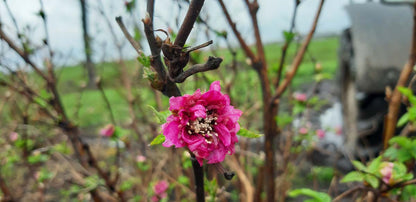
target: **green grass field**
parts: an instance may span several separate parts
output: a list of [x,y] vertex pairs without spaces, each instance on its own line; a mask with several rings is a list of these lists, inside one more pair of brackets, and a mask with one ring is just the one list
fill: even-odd
[[[86,73],[81,65],[61,68],[57,72],[59,80],[58,89],[63,95],[62,99],[65,107],[70,117],[76,120],[81,127],[96,127],[110,122],[110,114],[101,95],[98,90],[81,90],[80,86],[87,83],[87,78]],[[330,37],[328,38],[319,38],[312,41],[306,54],[302,64],[292,84],[296,88],[299,84],[313,82],[313,76],[315,64],[311,58],[313,58],[323,66],[323,72],[333,75],[335,73],[337,65],[337,57],[338,37]],[[106,96],[109,98],[115,118],[121,124],[129,121],[128,108],[124,90],[121,84],[119,72],[117,63],[106,63],[96,65],[97,73],[101,78],[105,91]],[[244,105],[246,103],[252,104],[255,100],[260,98],[260,90],[256,90],[252,96],[247,95],[247,89],[254,87],[259,89],[257,74],[245,62],[244,55],[240,49],[237,53],[238,61],[242,61],[237,68],[237,80],[236,87],[233,88],[231,97],[244,97],[241,99],[237,100],[238,104]],[[133,81],[134,93],[140,97],[142,107],[150,113],[146,105],[155,105],[153,92],[148,88],[149,84],[142,76],[142,71],[137,61],[126,61],[129,72]],[[275,76],[281,52],[281,43],[272,43],[265,46],[266,54],[271,76]],[[221,79],[220,74],[225,75],[231,71],[225,68],[230,61],[231,55],[227,50],[223,49],[218,51],[219,56],[225,59],[219,70],[205,73],[205,77],[211,80]],[[189,81],[179,85],[182,91],[186,93],[192,93],[196,88],[206,89],[208,86],[208,82],[200,81],[201,79],[189,78]],[[297,44],[293,44],[288,51],[286,67],[290,65],[295,53]],[[169,100],[162,95],[165,105]]]

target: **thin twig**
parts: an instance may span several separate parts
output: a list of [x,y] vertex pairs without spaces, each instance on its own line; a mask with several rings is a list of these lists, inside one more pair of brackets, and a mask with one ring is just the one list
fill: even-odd
[[124,24],[121,16],[119,16],[115,18],[118,24],[124,35],[139,55],[143,55],[144,54],[140,47],[139,42],[138,44],[130,34]]
[[241,34],[237,29],[236,25],[232,20],[230,15],[223,1],[224,0],[218,0],[229,25],[230,25],[234,34],[237,38],[242,48],[245,53],[250,59],[253,63],[256,59],[256,56],[247,44],[243,38]]
[[321,0],[311,29],[308,34],[306,38],[295,57],[292,65],[291,68],[281,86],[280,84],[279,87],[276,91],[276,92],[271,101],[274,102],[280,97],[289,85],[290,84],[298,69],[302,61],[303,57],[310,42],[316,29],[319,17],[325,0]]
[[174,80],[177,83],[181,83],[185,81],[185,79],[192,75],[197,73],[199,72],[203,72],[211,70],[217,69],[222,61],[222,58],[219,58],[210,56],[208,60],[205,64],[198,64],[194,65],[190,68],[176,77]]

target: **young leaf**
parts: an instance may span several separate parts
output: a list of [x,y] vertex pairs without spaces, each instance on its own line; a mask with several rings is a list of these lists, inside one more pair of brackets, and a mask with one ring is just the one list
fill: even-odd
[[149,105],[148,106],[152,111],[158,120],[158,123],[161,124],[165,123],[167,118],[171,113],[170,111],[163,111],[159,112],[153,107]]
[[397,123],[397,127],[401,127],[405,125],[409,120],[409,113],[407,112],[401,116]]
[[368,174],[367,173],[364,177],[364,180],[370,184],[373,188],[378,188],[379,186],[379,184],[380,182],[378,178],[372,175]]
[[153,139],[151,143],[150,142],[150,146],[161,144],[165,141],[165,136],[162,134],[159,135]]
[[295,33],[286,31],[283,31],[283,34],[286,42],[288,42],[288,43],[292,41],[295,36]]
[[350,172],[346,175],[344,176],[340,182],[343,183],[352,182],[356,181],[361,182],[364,180],[364,174],[360,172],[356,171],[351,171],[353,172]]
[[150,56],[146,56],[143,52],[137,59],[144,67],[150,67],[151,65],[151,60]]
[[289,196],[292,197],[296,197],[300,195],[303,195],[308,196],[312,198],[312,200],[308,200],[308,201],[315,202],[329,202],[331,201],[331,197],[327,194],[322,192],[318,192],[310,189],[304,188],[300,189],[296,189],[289,192]]
[[352,160],[352,163],[357,170],[362,171],[366,171],[367,167],[366,169],[366,166],[359,161],[354,160],[353,162]]
[[240,129],[237,133],[237,135],[248,138],[258,138],[263,136],[263,135],[255,133],[244,128],[240,128]]

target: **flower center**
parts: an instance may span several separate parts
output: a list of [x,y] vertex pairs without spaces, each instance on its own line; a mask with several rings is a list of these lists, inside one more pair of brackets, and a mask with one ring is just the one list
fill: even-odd
[[216,121],[218,118],[213,116],[209,113],[206,118],[197,118],[196,120],[190,121],[187,124],[187,130],[188,134],[193,135],[201,135],[205,137],[205,141],[209,144],[211,144],[213,140],[213,135],[218,136],[213,127],[215,125],[217,125]]

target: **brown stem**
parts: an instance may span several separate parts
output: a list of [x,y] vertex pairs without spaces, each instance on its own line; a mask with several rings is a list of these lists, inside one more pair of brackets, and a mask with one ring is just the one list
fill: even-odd
[[197,73],[199,72],[203,72],[211,70],[217,69],[222,61],[222,59],[220,58],[210,56],[208,60],[205,64],[198,64],[194,65],[184,72],[183,72],[174,79],[175,82],[177,83],[181,83],[185,81],[185,79],[192,75]]
[[[288,48],[293,40],[294,39],[288,40],[286,38],[284,45],[282,46],[282,50],[281,57],[279,63],[277,78],[275,87],[276,86],[278,88],[280,82],[283,69],[283,66],[285,63],[286,56]],[[291,22],[291,26],[289,32],[289,34],[293,34],[293,30],[295,26],[295,22],[297,14],[297,9],[300,3],[300,1],[299,0],[295,0],[295,4],[294,11]]]
[[28,55],[15,44],[12,39],[9,38],[3,31],[0,25],[0,39],[3,39],[9,46],[11,48],[28,64],[46,81],[49,81],[49,79],[40,69],[37,65],[30,60]]
[[289,85],[290,84],[298,69],[302,61],[303,57],[310,42],[316,29],[319,17],[325,0],[321,0],[319,6],[318,10],[315,17],[312,27],[308,34],[306,38],[296,55],[293,62],[291,69],[286,76],[285,80],[283,81],[282,85],[279,85],[279,87],[276,92],[271,102],[275,102],[283,93]]
[[254,30],[254,34],[256,42],[257,55],[259,60],[264,64],[266,64],[264,49],[262,39],[260,34],[260,30],[258,25],[257,14],[259,7],[257,0],[252,1],[254,2],[249,2],[249,0],[245,0],[245,2],[249,10],[249,11],[251,18],[252,23]]
[[139,43],[138,44],[130,34],[124,24],[121,16],[119,16],[115,18],[124,35],[139,55],[140,55],[144,54],[141,49]]
[[175,83],[174,83],[169,79],[167,77],[166,71],[160,56],[161,48],[161,43],[157,41],[154,35],[153,20],[154,4],[154,0],[147,0],[147,11],[149,16],[142,20],[144,25],[145,32],[149,46],[151,50],[152,55],[152,59],[151,64],[152,66],[158,74],[159,79],[161,79],[164,85],[163,85],[162,89],[158,89],[165,95],[169,97],[174,96],[180,96],[181,94],[178,88]]
[[229,25],[232,29],[233,32],[237,38],[243,50],[247,56],[247,58],[248,56],[253,63],[256,59],[256,57],[255,55],[248,45],[246,43],[241,34],[237,29],[236,25],[232,20],[230,15],[223,1],[224,0],[218,0]]
[[409,57],[407,62],[401,72],[399,79],[393,92],[389,104],[388,113],[385,117],[384,121],[385,125],[383,133],[383,141],[384,149],[388,148],[388,142],[393,136],[395,132],[398,116],[398,112],[400,107],[402,95],[397,88],[405,86],[412,72],[413,68],[415,64],[416,56],[416,4],[414,4],[413,11],[413,28],[411,48]]
[[174,45],[176,45],[182,47],[184,46],[189,35],[193,27],[195,22],[198,17],[204,3],[204,0],[192,0],[189,6],[187,13],[183,22],[179,30],[175,40]]
[[334,202],[338,201],[347,196],[357,191],[364,190],[365,188],[360,186],[356,186],[358,187],[355,187],[344,192],[332,200],[332,202]]

